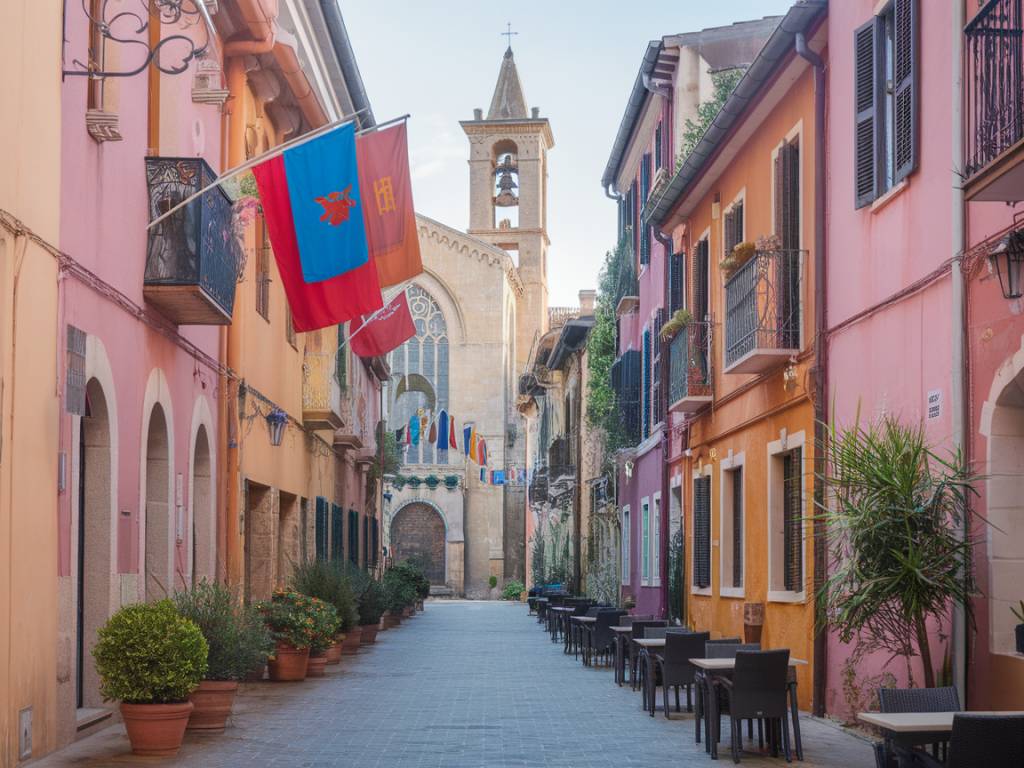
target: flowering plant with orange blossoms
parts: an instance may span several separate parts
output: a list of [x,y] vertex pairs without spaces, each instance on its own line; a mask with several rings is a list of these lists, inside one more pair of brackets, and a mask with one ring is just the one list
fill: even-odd
[[259,603],[257,607],[276,642],[289,644],[298,649],[310,648],[318,638],[320,630],[318,623],[319,608],[316,604],[322,605],[321,601],[290,590],[277,589],[270,600]]

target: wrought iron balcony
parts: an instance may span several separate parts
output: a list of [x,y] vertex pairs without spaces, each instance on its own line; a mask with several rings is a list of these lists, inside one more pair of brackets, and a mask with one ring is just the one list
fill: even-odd
[[706,322],[691,322],[675,336],[670,345],[669,398],[670,411],[685,412],[693,412],[712,400],[711,361],[709,351],[711,347],[711,333],[710,324]]
[[[225,325],[231,322],[239,265],[239,245],[232,228],[232,204],[224,192],[218,188],[211,190],[161,222],[149,231],[143,296],[175,323],[187,325]],[[214,180],[216,175],[202,158],[175,158],[147,157],[146,164],[150,217],[155,218]]]
[[965,190],[969,200],[1012,201],[1024,199],[1024,110],[1024,20],[1022,16],[1022,0],[988,0],[965,27],[965,109],[966,115]]
[[725,354],[725,373],[759,373],[771,368],[799,351],[801,339],[802,305],[802,267],[805,252],[798,250],[757,251],[750,260],[736,270],[726,283]]
[[[344,425],[343,403],[341,389],[336,375],[335,352],[335,345],[326,343],[323,337],[325,331],[306,334],[306,343],[303,359],[303,387],[302,391],[303,405],[303,422],[306,427],[316,430],[337,430]],[[361,439],[357,447],[362,447]]]

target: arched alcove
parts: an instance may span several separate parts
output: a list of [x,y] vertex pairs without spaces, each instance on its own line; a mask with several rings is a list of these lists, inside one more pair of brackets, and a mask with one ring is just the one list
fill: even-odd
[[193,585],[205,578],[212,582],[215,577],[215,558],[216,548],[214,514],[214,491],[212,479],[212,462],[210,441],[205,425],[200,425],[196,434],[194,443],[192,467],[192,500],[191,509],[192,531],[192,561],[191,578]]
[[145,468],[145,592],[147,600],[161,599],[171,593],[171,537],[172,531],[171,500],[169,496],[169,484],[170,474],[168,426],[163,407],[158,403],[153,406],[150,416],[146,443]]

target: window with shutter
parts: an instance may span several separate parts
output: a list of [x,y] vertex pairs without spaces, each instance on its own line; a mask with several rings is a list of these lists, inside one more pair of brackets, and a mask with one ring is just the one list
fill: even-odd
[[783,550],[784,588],[789,591],[798,592],[803,591],[803,576],[802,471],[802,450],[797,448],[783,456]]
[[894,39],[893,116],[892,132],[893,136],[894,174],[893,183],[899,183],[915,169],[917,156],[916,93],[917,67],[917,0],[895,0],[893,8]]
[[642,371],[641,394],[642,401],[641,408],[641,439],[646,439],[650,432],[650,401],[651,379],[651,336],[650,329],[646,328],[643,333],[642,340]]
[[743,562],[744,546],[743,509],[743,477],[742,468],[731,471],[732,489],[732,584],[733,588],[743,588]]
[[629,505],[624,505],[622,511],[621,532],[622,530],[621,550],[622,572],[622,584],[626,585],[630,585],[631,555],[631,528],[630,509]]
[[358,541],[359,531],[359,516],[357,511],[353,510],[349,510],[348,515],[348,558],[351,563],[358,565],[359,557],[359,545]]
[[684,282],[684,275],[685,253],[675,253],[670,256],[669,261],[669,312],[674,314],[678,310],[683,308]]
[[[641,187],[638,211],[641,211],[646,203],[650,193],[651,175],[651,153],[644,153],[641,165]],[[650,261],[651,235],[651,228],[647,223],[641,220],[638,215],[638,222],[640,229],[640,241],[639,245],[640,255],[640,265],[648,265]]]
[[651,559],[652,563],[651,582],[653,586],[661,586],[661,495],[656,493],[652,497],[653,506],[652,515],[652,550]]
[[876,90],[877,75],[876,38],[878,34],[876,21],[873,19],[857,29],[854,34],[855,80],[854,88],[855,110],[855,199],[858,208],[868,205],[877,197],[878,135],[878,109],[879,99]]
[[86,375],[86,344],[87,334],[82,330],[69,324],[66,329],[67,333],[66,342],[65,397],[65,410],[72,415],[87,416]]
[[702,589],[710,587],[711,583],[711,549],[710,545],[711,511],[711,479],[708,475],[693,479],[693,517],[694,523],[693,586]]
[[343,508],[335,504],[331,504],[331,561],[341,561],[344,557],[344,548],[343,544],[344,526]]
[[[798,139],[783,142],[776,155],[774,165],[775,188],[774,203],[775,232],[786,252],[800,249],[800,149]],[[779,330],[781,344],[788,348],[799,348],[801,316],[800,297],[800,280],[801,258],[794,254],[783,254],[774,260],[775,275],[772,280],[777,287],[776,326]]]
[[706,238],[697,243],[693,253],[692,284],[692,313],[694,320],[701,322],[706,321],[709,309],[708,304],[708,292],[709,244]]
[[371,566],[378,566],[380,545],[379,538],[379,526],[378,519],[372,519],[371,532]]
[[660,120],[656,128],[654,148],[655,170],[659,170],[662,166],[664,157],[663,146],[663,124]]
[[644,497],[641,501],[641,571],[642,583],[645,587],[650,584],[650,507],[648,498]]
[[664,421],[664,404],[661,389],[661,364],[663,343],[660,337],[660,329],[666,323],[665,311],[662,307],[656,311],[651,341],[653,362],[651,368],[651,408],[652,412],[651,421],[653,426]]
[[742,200],[736,202],[726,213],[723,219],[723,258],[731,254],[735,246],[743,241],[743,227],[744,205]]
[[619,403],[627,445],[635,445],[640,441],[641,421],[641,397],[642,371],[641,352],[637,350],[629,350],[621,356],[623,361],[622,376],[622,397]]
[[328,555],[328,503],[326,499],[322,497],[317,497],[315,511],[315,552],[317,560],[326,560]]

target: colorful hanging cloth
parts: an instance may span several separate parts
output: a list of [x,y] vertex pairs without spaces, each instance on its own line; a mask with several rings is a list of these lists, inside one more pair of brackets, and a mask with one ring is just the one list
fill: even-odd
[[454,418],[450,416],[449,423],[449,448],[451,449],[458,450],[456,426]]
[[420,434],[420,418],[414,414],[410,421],[409,428],[411,439],[411,445],[418,445]]

